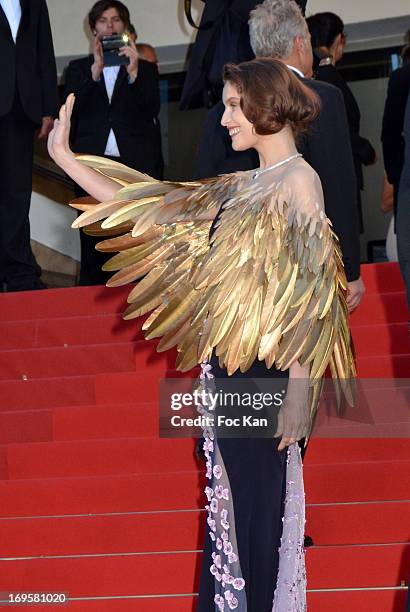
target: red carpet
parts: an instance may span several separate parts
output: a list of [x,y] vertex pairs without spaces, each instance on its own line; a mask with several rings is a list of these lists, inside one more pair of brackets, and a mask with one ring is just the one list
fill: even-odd
[[[155,354],[154,343],[142,342],[141,321],[124,323],[120,317],[127,289],[77,288],[0,296],[0,526],[1,558],[0,591],[54,591],[70,593],[70,610],[82,612],[193,612],[201,552],[203,476],[193,457],[193,441],[158,439],[158,378],[174,375],[174,354]],[[384,384],[374,392],[372,415],[386,415],[382,429],[396,438],[365,439],[366,427],[357,424],[357,438],[313,439],[306,457],[307,529],[316,545],[307,551],[309,609],[315,612],[342,611],[402,612],[407,591],[400,585],[410,577],[410,496],[409,491],[410,447],[408,439],[400,439],[406,409],[393,406],[385,411],[390,393]],[[410,377],[410,352],[404,291],[396,264],[384,264],[362,267],[367,289],[365,300],[352,319],[360,376],[375,378]],[[323,431],[334,431],[341,425],[329,419]],[[28,606],[24,609],[49,610],[50,606]]]

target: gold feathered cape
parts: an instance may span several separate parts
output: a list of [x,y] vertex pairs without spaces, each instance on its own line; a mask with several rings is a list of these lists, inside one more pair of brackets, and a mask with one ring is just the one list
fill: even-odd
[[[250,172],[240,172],[198,182],[160,182],[116,162],[93,156],[77,156],[78,160],[118,182],[119,190],[113,200],[96,205],[72,204],[85,211],[74,223],[72,227],[85,227],[88,234],[111,237],[98,244],[99,251],[118,252],[103,268],[108,271],[116,271],[107,286],[116,286],[142,279],[131,289],[124,318],[129,319],[152,312],[143,325],[147,339],[161,337],[158,352],[176,346],[178,351],[176,368],[186,371],[209,358],[214,350],[230,375],[238,369],[244,372],[258,359],[285,371],[297,358],[301,365],[309,364],[311,384],[313,388],[312,406],[316,404],[322,376],[329,364],[338,391],[343,390],[348,402],[352,402],[351,379],[356,375],[345,299],[346,281],[338,242],[324,213],[320,183],[312,169],[300,159],[284,171],[266,173],[263,180],[252,181]],[[209,241],[210,220],[201,220],[201,212],[222,207],[214,234]]]

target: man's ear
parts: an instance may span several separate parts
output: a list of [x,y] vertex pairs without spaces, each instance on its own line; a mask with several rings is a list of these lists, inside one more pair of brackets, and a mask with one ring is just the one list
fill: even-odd
[[304,38],[301,36],[296,36],[294,40],[294,45],[295,51],[297,51],[299,53],[303,53],[305,49],[306,42]]

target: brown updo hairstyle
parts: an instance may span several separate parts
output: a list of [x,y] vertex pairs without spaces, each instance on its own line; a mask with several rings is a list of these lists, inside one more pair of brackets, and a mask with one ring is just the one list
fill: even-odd
[[259,58],[239,65],[229,64],[225,65],[223,73],[223,80],[230,83],[239,91],[241,108],[245,116],[253,126],[257,135],[270,135],[278,132],[287,125],[290,126],[295,136],[306,131],[312,121],[318,116],[321,106],[320,99],[313,90],[308,87],[289,69],[280,61],[268,58]]

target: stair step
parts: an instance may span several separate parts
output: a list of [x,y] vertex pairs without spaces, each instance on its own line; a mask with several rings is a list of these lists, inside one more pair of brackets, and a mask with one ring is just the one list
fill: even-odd
[[[36,410],[75,405],[87,405],[96,404],[100,405],[115,404],[154,402],[158,401],[159,382],[161,378],[197,378],[199,371],[199,367],[186,373],[163,369],[160,373],[154,367],[147,367],[142,373],[135,371],[135,365],[133,372],[106,372],[94,375],[37,378],[37,379],[0,381],[0,412]],[[144,384],[140,385],[142,375]]]
[[125,512],[182,509],[191,509],[202,505],[203,489],[205,482],[203,476],[196,471],[189,472],[173,472],[158,474],[140,475],[103,476],[76,478],[65,478],[0,481],[0,517],[19,517],[116,512]]
[[46,291],[26,291],[23,296],[20,292],[4,293],[0,295],[1,321],[15,321],[43,319],[49,320],[55,318],[85,316],[116,313],[121,314],[125,309],[127,296],[132,286],[129,286],[109,289],[103,286],[94,286],[90,287],[77,287],[58,289],[50,289]]
[[307,599],[308,609],[317,612],[345,612],[349,610],[356,612],[403,612],[405,608],[405,603],[407,591],[402,589],[390,590],[371,590],[361,589],[357,591],[350,590],[345,590],[333,592],[322,591],[311,593],[308,592]]
[[368,264],[361,264],[361,275],[366,287],[366,294],[379,293],[396,292],[405,291],[404,283],[400,271],[399,265],[395,262],[384,262],[386,263]]
[[305,465],[304,474],[307,503],[344,502],[390,500],[403,500],[408,499],[408,475],[410,467],[410,461],[401,461],[361,462],[324,465]]
[[[7,467],[7,472],[0,471],[0,476],[4,479],[62,478],[76,476],[80,477],[89,476],[154,473],[160,473],[170,471],[188,471],[202,468],[202,464],[198,464],[193,460],[195,440],[189,439],[143,438],[121,438],[93,440],[78,440],[13,444],[0,447],[0,456]],[[323,463],[313,463],[308,459],[305,466],[308,475],[312,471],[333,470],[344,486],[343,479],[345,469],[352,475],[367,466],[369,470],[385,466],[387,462],[378,460],[353,462],[350,458],[345,462]],[[410,467],[410,459],[407,452],[406,458],[398,462],[397,458],[388,462],[394,470],[395,463],[406,464]]]
[[72,317],[16,321],[9,321],[0,323],[0,350],[39,348],[93,344],[117,343],[142,339],[142,318],[129,322],[123,320],[119,313]]
[[393,293],[373,294],[365,294],[361,304],[350,316],[350,324],[352,328],[359,326],[368,326],[370,321],[372,325],[385,324],[408,321],[409,315],[404,292],[391,292]]
[[379,587],[388,585],[399,586],[402,580],[408,581],[408,565],[410,558],[410,543],[399,543],[395,544],[317,547],[316,546],[309,548],[306,555],[310,589],[344,588]]
[[142,341],[113,344],[105,344],[86,346],[82,346],[4,351],[1,353],[2,361],[0,368],[0,379],[5,380],[13,380],[20,379],[25,375],[28,379],[37,378],[47,378],[53,376],[63,377],[70,376],[95,374],[106,372],[141,370],[149,367],[160,375],[169,367],[173,367],[175,363],[175,355],[172,351],[165,353],[157,353],[155,349],[156,343],[150,343],[143,340]]
[[[193,612],[197,598],[190,595],[184,596],[185,595],[149,597],[115,595],[107,598],[104,597],[100,598],[96,597],[92,599],[88,598],[70,599],[67,605],[70,611],[79,612]],[[39,605],[31,606],[25,606],[24,611],[28,610],[34,612],[50,612],[50,604],[46,606]],[[64,606],[55,606],[59,610],[64,610]]]
[[194,459],[195,442],[191,439],[162,439],[153,438],[100,440],[50,442],[18,444],[0,447],[0,456],[6,449],[7,453],[8,476],[9,480],[18,479],[76,477],[107,475],[155,473],[196,470],[199,466]]
[[43,410],[0,412],[0,444],[73,440],[116,438],[129,438],[141,436],[158,436],[158,406],[154,404],[134,404],[119,404],[95,406],[72,406]]
[[410,337],[408,329],[408,322],[394,323],[386,325],[377,325],[357,326],[352,328],[352,334],[357,355],[364,357],[386,356],[392,354],[397,355],[401,354],[406,355],[410,355]]
[[[203,505],[204,475],[201,471],[183,471],[141,474],[132,474],[80,477],[67,477],[0,481],[0,517],[20,517],[112,512],[153,511],[175,509],[192,509]],[[409,461],[384,462],[344,464],[324,466],[306,466],[305,477],[308,504],[390,500],[408,500],[408,479]],[[1,467],[3,474],[7,467],[2,463]],[[172,456],[166,459],[172,466]]]
[[357,360],[357,368],[358,376],[362,378],[408,378],[410,371],[410,355],[388,355],[390,356],[360,357]]
[[[188,511],[151,513],[24,519],[1,519],[0,524],[0,537],[3,557],[14,557],[89,554],[107,554],[111,553],[192,550],[202,549],[205,530],[205,512],[201,510],[186,510]],[[355,504],[308,505],[306,531],[313,539],[316,546],[338,545],[375,544],[407,541],[410,520],[410,500],[402,502],[379,502]]]
[[0,381],[0,411],[7,412],[13,411],[42,410],[56,406],[91,404],[96,403],[95,386],[99,376],[72,376],[74,377],[60,378],[54,377],[28,380]]
[[381,502],[345,504],[317,505],[307,505],[307,514],[306,533],[310,535],[317,546],[334,545],[352,545],[374,543],[406,542],[408,538],[408,526],[410,522],[410,499],[402,502]]
[[[7,591],[21,590],[21,581],[24,577],[24,588],[29,592],[66,592],[73,596],[110,595],[114,593],[143,595],[197,592],[201,553],[191,552],[104,556],[22,559],[2,561],[2,573],[0,579],[0,590]],[[407,559],[410,552],[410,544],[313,547],[308,550],[306,555],[310,589],[340,588],[379,587],[387,584],[396,586],[397,580],[407,579],[403,558]]]
[[[349,590],[308,592],[307,597],[308,608],[317,612],[346,612],[346,609],[363,612],[374,612],[380,610],[380,612],[403,612],[407,591],[403,589],[390,589],[376,590],[362,589],[357,591]],[[81,612],[192,612],[196,609],[197,597],[189,595],[185,596],[178,595],[173,597],[134,597],[124,598],[120,595],[118,599],[114,596],[110,599],[100,598],[69,601],[70,611]],[[33,607],[28,606],[24,609],[42,612],[47,612],[51,606],[39,606]]]
[[330,439],[322,438],[316,439],[314,436],[309,443],[304,460],[304,465],[324,464],[335,463],[346,463],[358,461],[390,461],[393,455],[396,460],[410,459],[410,446],[408,438],[398,439],[390,439],[386,438],[376,439],[360,439],[338,438]]

